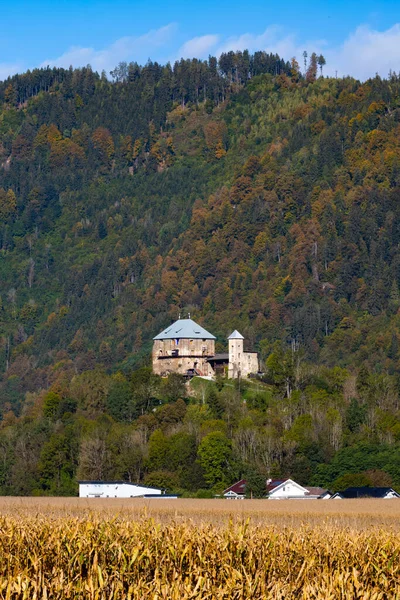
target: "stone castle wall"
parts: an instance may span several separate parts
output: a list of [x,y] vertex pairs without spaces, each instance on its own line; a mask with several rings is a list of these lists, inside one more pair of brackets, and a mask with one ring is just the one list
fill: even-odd
[[210,339],[191,339],[167,339],[165,340],[154,340],[152,359],[154,373],[163,376],[173,372],[185,375],[188,369],[195,369],[203,375],[212,376],[214,372],[208,363],[207,359],[215,354],[215,341]]

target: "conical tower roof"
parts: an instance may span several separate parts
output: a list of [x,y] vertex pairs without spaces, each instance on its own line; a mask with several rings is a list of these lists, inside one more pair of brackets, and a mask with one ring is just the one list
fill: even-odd
[[152,339],[154,340],[179,339],[215,339],[217,338],[210,333],[191,319],[179,319],[159,334]]
[[236,330],[235,329],[227,339],[229,340],[232,339],[244,339],[244,337]]

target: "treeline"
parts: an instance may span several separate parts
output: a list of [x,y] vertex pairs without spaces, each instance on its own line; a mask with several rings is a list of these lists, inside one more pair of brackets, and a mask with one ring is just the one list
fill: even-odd
[[[181,376],[175,375],[163,380],[146,368],[127,373],[116,372],[112,376],[98,368],[75,375],[73,365],[67,365],[54,377],[50,388],[39,393],[27,395],[18,419],[12,411],[5,413],[0,429],[0,493],[16,495],[76,495],[78,480],[125,480],[162,488],[188,496],[211,497],[241,478],[247,478],[249,495],[264,497],[266,478],[293,478],[301,484],[326,486],[334,491],[353,485],[400,487],[398,460],[400,433],[398,378],[391,376],[377,376],[363,368],[355,381],[346,369],[318,367],[304,360],[301,352],[291,350],[283,355],[278,351],[270,355],[264,380],[234,382],[195,380],[187,388]],[[292,388],[288,391],[286,377],[292,380]]]
[[[164,100],[168,102],[180,101],[183,105],[188,102],[196,102],[210,100],[215,103],[223,102],[234,84],[243,85],[252,77],[267,73],[274,75],[289,73],[292,66],[276,54],[259,51],[251,54],[247,50],[242,51],[222,53],[219,59],[210,55],[209,60],[183,59],[172,64],[162,65],[150,60],[142,66],[135,62],[121,62],[110,72],[113,82],[130,84],[132,96],[148,94],[161,86]],[[9,77],[0,84],[0,100],[9,106],[19,106],[40,93],[60,90],[65,98],[79,94],[83,99],[96,92],[96,86],[101,81],[101,89],[104,94],[104,86],[109,83],[105,71],[100,75],[88,66],[80,69],[47,68],[35,69],[22,74]]]

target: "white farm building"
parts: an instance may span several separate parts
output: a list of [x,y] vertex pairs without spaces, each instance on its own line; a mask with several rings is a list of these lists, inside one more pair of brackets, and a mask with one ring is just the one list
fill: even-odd
[[120,481],[79,481],[79,497],[84,498],[124,498],[145,497],[162,496],[162,490],[157,488],[147,487],[141,485]]
[[317,487],[302,486],[291,479],[287,479],[283,481],[267,480],[267,485],[268,499],[273,500],[296,499],[329,499],[332,493],[325,489]]

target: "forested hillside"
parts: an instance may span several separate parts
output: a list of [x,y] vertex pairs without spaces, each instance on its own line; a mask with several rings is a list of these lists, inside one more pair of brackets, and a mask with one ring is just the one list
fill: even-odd
[[[0,494],[75,494],[77,477],[136,479],[190,493],[217,491],[244,474],[257,486],[264,477],[291,475],[300,482],[339,486],[345,483],[400,484],[400,354],[400,80],[397,75],[361,82],[323,77],[323,57],[313,56],[304,75],[295,60],[287,62],[274,55],[233,52],[206,61],[182,60],[173,66],[121,64],[112,72],[112,82],[89,69],[40,69],[0,82],[0,410]],[[176,376],[162,381],[149,371],[152,338],[180,313],[187,313],[218,336],[217,351],[225,350],[226,336],[236,327],[263,357],[263,380],[238,386],[195,382],[189,391]]]

